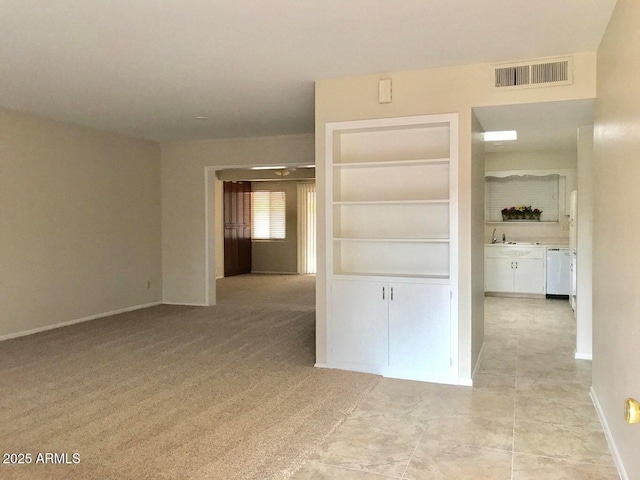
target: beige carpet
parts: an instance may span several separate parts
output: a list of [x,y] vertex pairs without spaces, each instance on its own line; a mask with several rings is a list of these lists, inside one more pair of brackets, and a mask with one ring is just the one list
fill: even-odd
[[[373,388],[380,378],[369,375],[314,368],[314,276],[260,276],[230,277],[218,282],[219,306],[207,308],[159,306],[0,343],[0,442],[2,453],[32,453],[34,464],[13,466],[0,465],[0,479],[285,479],[320,442],[340,424],[362,396]],[[35,464],[37,453],[80,453],[79,465],[51,464]]]

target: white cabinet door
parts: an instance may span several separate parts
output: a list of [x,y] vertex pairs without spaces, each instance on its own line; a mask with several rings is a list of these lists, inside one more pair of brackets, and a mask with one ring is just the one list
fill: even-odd
[[514,265],[514,260],[509,258],[485,258],[485,291],[490,292],[514,292],[514,269],[512,268]]
[[451,360],[450,299],[450,285],[391,283],[389,301],[389,368],[386,375],[396,378],[427,381],[445,381],[450,378]]
[[520,293],[545,294],[545,268],[543,259],[524,259],[520,258],[515,261],[514,276],[514,292]]
[[332,283],[331,299],[332,297],[330,332],[330,355],[332,365],[340,367],[349,366],[352,370],[374,373],[381,373],[388,364],[388,302],[389,288],[386,282],[342,280],[336,279]]

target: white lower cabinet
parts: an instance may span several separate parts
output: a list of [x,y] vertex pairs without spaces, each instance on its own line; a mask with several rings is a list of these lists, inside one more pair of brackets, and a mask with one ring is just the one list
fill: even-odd
[[509,258],[492,258],[487,256],[485,259],[485,291],[492,292],[514,292],[514,273],[513,269],[514,261]]
[[411,283],[335,279],[332,285],[332,294],[330,366],[384,375],[389,377],[425,381],[448,382],[451,378],[451,333],[450,286],[445,284]]
[[369,281],[355,281],[335,280],[332,285],[331,344],[330,351],[332,361],[339,364],[344,364],[357,371],[365,371],[371,373],[381,373],[388,363],[388,309],[386,283]]
[[450,376],[451,364],[450,291],[449,285],[425,284],[392,284],[389,305],[389,367],[385,375],[391,377],[435,382],[448,380]]
[[545,264],[545,259],[519,259],[515,261],[514,276],[514,292],[542,294],[545,294],[546,287]]
[[546,288],[545,257],[546,249],[542,247],[485,247],[485,292],[508,293],[545,294]]

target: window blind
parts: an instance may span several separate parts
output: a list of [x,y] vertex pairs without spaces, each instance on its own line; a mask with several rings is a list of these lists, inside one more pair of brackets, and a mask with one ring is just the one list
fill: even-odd
[[490,222],[502,221],[502,209],[521,206],[530,206],[534,209],[542,210],[541,221],[550,222],[557,222],[559,214],[559,175],[553,175],[537,176],[527,175],[525,176],[511,176],[502,178],[496,177],[487,177],[485,184],[485,221]]
[[297,183],[298,215],[298,265],[299,273],[305,274],[316,273],[316,188],[315,183],[305,183]]
[[251,235],[252,239],[259,240],[280,240],[286,238],[286,200],[284,191],[252,191],[252,212]]

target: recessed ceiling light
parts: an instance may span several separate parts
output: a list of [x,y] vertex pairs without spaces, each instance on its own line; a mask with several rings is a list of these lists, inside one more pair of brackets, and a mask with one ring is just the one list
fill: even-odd
[[197,116],[196,119],[199,120],[206,120],[209,118],[205,116]]
[[253,167],[250,169],[255,170],[277,170],[287,168],[284,166],[256,166],[258,167]]
[[484,142],[495,141],[506,141],[517,140],[517,132],[514,130],[507,131],[496,131],[484,132]]

